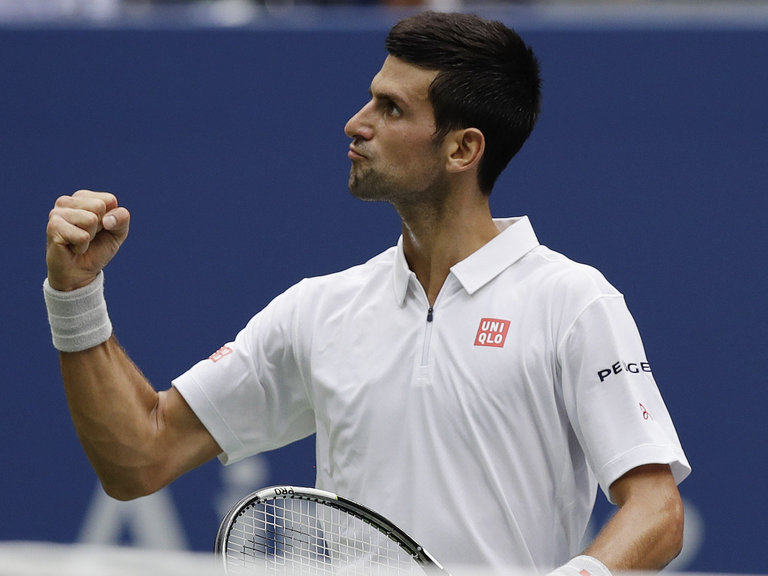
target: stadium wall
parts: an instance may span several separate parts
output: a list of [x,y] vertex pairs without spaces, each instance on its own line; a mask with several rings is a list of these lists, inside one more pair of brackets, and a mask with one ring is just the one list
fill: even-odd
[[[383,38],[395,15],[385,12],[350,12],[343,16],[221,27],[173,22],[0,26],[0,177],[2,244],[1,404],[0,540],[125,543],[151,547],[209,550],[223,511],[247,491],[271,483],[312,484],[315,473],[311,440],[225,468],[214,461],[149,499],[123,505],[103,496],[70,424],[42,302],[45,220],[56,197],[83,187],[114,192],[133,214],[131,237],[107,272],[107,294],[112,318],[122,343],[158,389],[229,339],[271,298],[303,277],[336,271],[369,258],[398,240],[398,220],[389,206],[359,203],[348,195],[345,121],[366,100],[369,81],[383,60]],[[643,335],[649,359],[695,472],[681,487],[687,506],[686,549],[675,570],[758,574],[768,568],[766,472],[767,244],[765,231],[767,163],[768,36],[764,19],[577,20],[548,18],[537,11],[498,10],[493,13],[519,29],[540,55],[544,79],[544,105],[539,127],[493,191],[493,210],[499,216],[529,214],[543,244],[598,267],[625,295]],[[595,530],[611,511],[603,502],[595,515]]]

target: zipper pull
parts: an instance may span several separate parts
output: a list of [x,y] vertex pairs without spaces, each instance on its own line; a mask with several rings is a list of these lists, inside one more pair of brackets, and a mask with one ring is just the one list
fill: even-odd
[[427,314],[427,322],[432,322],[433,320],[433,308],[431,305],[428,309]]

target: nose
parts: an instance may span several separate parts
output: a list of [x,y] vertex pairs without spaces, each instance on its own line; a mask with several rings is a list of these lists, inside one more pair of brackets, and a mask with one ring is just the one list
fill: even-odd
[[369,102],[364,106],[354,115],[347,122],[344,129],[346,135],[351,138],[361,138],[365,140],[369,140],[373,136],[373,132],[371,124],[369,120],[369,108],[372,104]]

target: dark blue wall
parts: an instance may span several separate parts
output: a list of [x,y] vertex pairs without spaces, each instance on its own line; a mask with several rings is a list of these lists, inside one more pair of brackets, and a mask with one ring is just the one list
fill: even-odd
[[[119,339],[158,388],[221,345],[276,294],[304,276],[335,271],[364,260],[397,241],[399,220],[388,206],[359,203],[348,195],[345,120],[366,100],[369,81],[383,59],[384,22],[360,28],[337,25],[294,29],[118,28],[0,28],[0,230],[1,390],[0,539],[77,540],[96,488],[95,479],[70,424],[41,297],[46,216],[56,197],[83,187],[113,191],[133,213],[131,237],[107,272],[108,302]],[[543,243],[599,268],[626,296],[644,337],[649,358],[695,472],[681,487],[691,511],[691,551],[681,568],[700,571],[768,572],[766,462],[768,244],[765,231],[768,134],[768,35],[765,30],[701,27],[563,28],[522,25],[521,32],[535,46],[543,66],[545,99],[540,125],[492,194],[496,215],[529,214]],[[176,483],[169,492],[181,518],[186,546],[209,549],[230,478],[215,461]],[[293,482],[311,485],[315,474],[310,442],[268,455],[236,485]]]

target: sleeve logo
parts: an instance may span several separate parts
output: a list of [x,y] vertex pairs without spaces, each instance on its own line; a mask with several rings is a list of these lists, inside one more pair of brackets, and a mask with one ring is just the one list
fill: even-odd
[[224,357],[232,353],[232,349],[227,346],[223,346],[215,352],[209,358],[212,362],[216,363]]
[[476,346],[497,347],[502,348],[504,345],[510,324],[509,320],[496,319],[492,318],[482,318],[479,325],[474,344]]
[[625,372],[633,374],[648,373],[652,373],[650,365],[647,361],[639,362],[631,362],[617,361],[609,367],[604,368],[597,371],[597,375],[600,381],[603,382],[611,376]]

